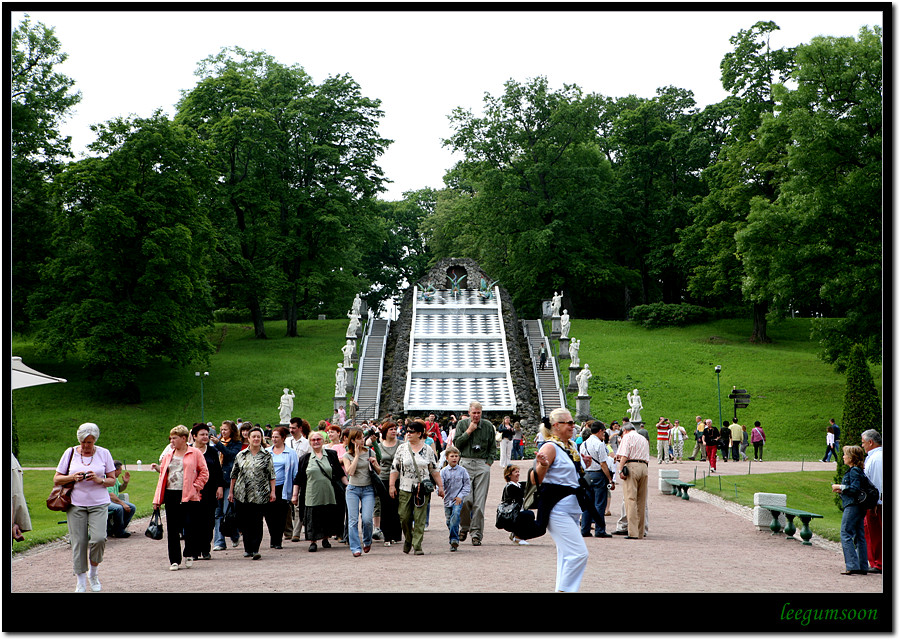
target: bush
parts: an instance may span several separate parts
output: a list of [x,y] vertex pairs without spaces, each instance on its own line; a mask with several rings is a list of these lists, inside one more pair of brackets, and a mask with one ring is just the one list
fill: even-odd
[[249,309],[221,308],[213,311],[213,317],[215,322],[222,323],[247,323],[252,322],[251,314]]
[[708,321],[715,318],[715,312],[707,308],[683,303],[679,304],[655,303],[633,307],[630,311],[629,319],[647,328],[654,328],[670,326],[675,326],[679,327]]

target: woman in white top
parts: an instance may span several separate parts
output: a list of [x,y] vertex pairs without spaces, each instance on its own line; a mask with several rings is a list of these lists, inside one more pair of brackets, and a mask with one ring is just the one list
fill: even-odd
[[[557,563],[556,592],[578,592],[587,565],[588,551],[580,530],[580,520],[582,511],[574,491],[559,500],[553,507],[549,514],[547,530],[557,546]],[[562,407],[551,412],[549,430],[542,425],[541,429],[547,442],[542,445],[536,456],[536,473],[539,482],[577,489],[579,485],[579,475],[573,460],[579,460],[577,451],[572,440],[575,424],[570,412]]]

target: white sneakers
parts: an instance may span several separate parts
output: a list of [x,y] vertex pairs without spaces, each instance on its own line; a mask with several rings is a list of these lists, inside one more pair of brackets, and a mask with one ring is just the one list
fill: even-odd
[[188,569],[192,568],[193,564],[193,558],[191,557],[186,557],[185,560],[185,565]]
[[172,563],[169,568],[171,572],[172,571],[176,571],[179,570],[179,565],[176,563]]
[[92,592],[101,592],[101,584],[98,576],[89,576],[89,580]]
[[76,586],[75,592],[78,593],[85,593],[86,591],[86,585],[84,584],[78,583]]

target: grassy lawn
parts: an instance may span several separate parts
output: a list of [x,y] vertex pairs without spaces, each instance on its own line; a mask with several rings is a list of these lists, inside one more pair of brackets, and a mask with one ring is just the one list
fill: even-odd
[[[753,495],[758,492],[787,494],[787,507],[801,509],[824,516],[812,520],[810,526],[814,533],[829,540],[839,542],[840,528],[842,513],[835,504],[831,488],[833,471],[805,471],[781,474],[758,474],[739,476],[713,476],[704,478],[698,475],[695,487],[742,505],[753,507]],[[795,517],[795,525],[799,529],[801,524]]]
[[[734,387],[746,389],[751,395],[750,407],[738,410],[738,421],[749,428],[759,419],[767,435],[765,457],[784,460],[821,459],[825,446],[825,430],[831,417],[841,422],[845,377],[816,357],[817,345],[809,340],[810,320],[784,320],[768,324],[772,344],[758,345],[749,343],[750,320],[723,320],[682,328],[644,329],[631,323],[573,319],[569,336],[582,340],[580,358],[582,366],[588,364],[593,374],[589,386],[592,415],[607,422],[627,415],[628,403],[625,395],[637,387],[643,403],[642,417],[651,435],[660,416],[679,420],[690,435],[686,446],[693,446],[694,417],[700,415],[720,427],[716,365],[721,365],[721,418],[733,420],[733,402],[728,397]],[[876,386],[881,394],[881,365],[871,368]],[[564,382],[569,381],[568,361],[563,361]],[[575,394],[568,394],[568,405],[575,407]],[[655,449],[655,439],[651,436],[651,448]]]

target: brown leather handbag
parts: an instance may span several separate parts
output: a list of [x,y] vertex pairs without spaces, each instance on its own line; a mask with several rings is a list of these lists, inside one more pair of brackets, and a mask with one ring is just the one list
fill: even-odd
[[[71,505],[71,492],[75,485],[74,481],[60,485],[54,485],[46,501],[48,509],[55,511],[67,511]],[[72,459],[74,452],[74,446],[70,450],[69,460],[67,466],[67,474],[70,469]]]

